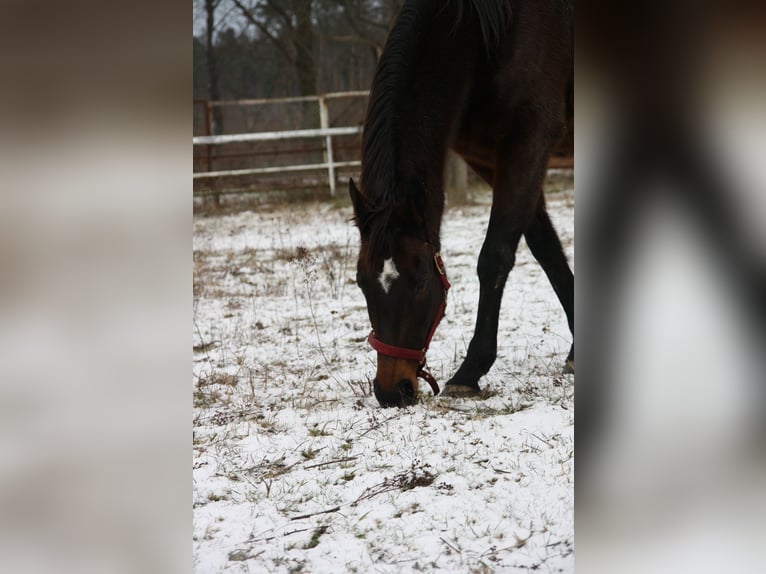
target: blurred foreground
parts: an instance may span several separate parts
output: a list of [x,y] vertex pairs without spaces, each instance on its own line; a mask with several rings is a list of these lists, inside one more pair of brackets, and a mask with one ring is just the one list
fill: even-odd
[[756,541],[764,536],[763,514],[766,505],[764,441],[766,360],[766,192],[766,70],[764,63],[763,9],[746,3],[644,2],[627,8],[591,1],[578,7],[576,94],[576,228],[579,234],[577,309],[579,318],[576,393],[576,514],[577,570],[584,572],[750,572],[764,569]]

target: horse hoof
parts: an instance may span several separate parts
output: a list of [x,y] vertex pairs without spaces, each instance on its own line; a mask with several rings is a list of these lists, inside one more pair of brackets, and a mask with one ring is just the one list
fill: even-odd
[[456,398],[471,397],[479,396],[481,394],[481,390],[477,387],[470,387],[465,385],[451,384],[446,384],[439,396],[443,396]]
[[566,374],[573,374],[575,373],[574,364],[574,360],[572,359],[567,359],[565,364],[563,368],[563,373]]

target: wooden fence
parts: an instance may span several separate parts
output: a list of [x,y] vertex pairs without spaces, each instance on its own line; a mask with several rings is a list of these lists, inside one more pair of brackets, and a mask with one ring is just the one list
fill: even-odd
[[[335,196],[338,181],[351,175],[359,176],[362,125],[368,94],[366,90],[290,98],[229,100],[225,101],[195,100],[194,171],[194,194],[218,196],[222,194],[283,189],[329,188],[330,196]],[[568,139],[551,159],[550,168],[573,168],[572,137]],[[241,118],[230,114],[223,127],[244,130],[239,133],[211,134],[215,108],[225,111],[239,111]],[[305,116],[305,106],[314,102],[318,105],[319,129],[293,129]],[[241,116],[246,110],[271,108],[269,115],[250,112],[248,117]]]
[[[204,135],[193,136],[195,167],[193,177],[195,184],[195,194],[215,194],[236,192],[258,187],[260,176],[302,173],[312,175],[298,182],[299,187],[325,186],[333,197],[336,193],[339,169],[352,168],[357,172],[360,165],[360,156],[362,123],[368,91],[334,93],[305,97],[220,101],[196,100],[195,105],[204,106]],[[275,106],[289,104],[304,104],[308,102],[317,102],[320,128],[316,129],[286,129],[215,135],[210,135],[214,107],[234,107]],[[333,125],[328,103],[347,99],[363,99],[351,115],[335,114],[353,125]],[[295,146],[301,142],[320,142],[318,147]],[[338,158],[339,141],[348,142],[341,149],[345,158]],[[269,165],[258,165],[258,158],[269,157]],[[316,162],[317,152],[321,152],[321,160]],[[251,145],[272,142],[259,147]],[[284,146],[274,145],[278,142],[285,142]],[[235,160],[239,165],[230,167]],[[286,187],[283,182],[277,187]]]

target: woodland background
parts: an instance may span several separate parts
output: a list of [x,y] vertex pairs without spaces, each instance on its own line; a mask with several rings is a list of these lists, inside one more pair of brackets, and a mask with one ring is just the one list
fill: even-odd
[[[331,92],[369,89],[377,60],[382,51],[389,30],[403,2],[398,0],[194,0],[193,98],[211,100],[300,96]],[[315,105],[306,105],[303,111],[302,128],[317,127],[318,119]],[[215,133],[231,132],[217,108],[212,126]],[[272,113],[279,114],[278,107]]]

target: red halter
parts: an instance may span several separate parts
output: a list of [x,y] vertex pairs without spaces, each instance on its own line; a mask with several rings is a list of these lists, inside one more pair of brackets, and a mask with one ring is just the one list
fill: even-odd
[[450,285],[440,253],[436,252],[433,260],[443,287],[444,296],[427,336],[424,347],[420,350],[398,347],[384,343],[375,336],[374,330],[368,335],[368,342],[374,350],[381,354],[394,358],[418,361],[419,367],[416,375],[427,381],[436,396],[440,391],[438,384],[434,377],[425,370],[426,364],[426,354],[435,331],[445,313],[446,307],[447,295]]

